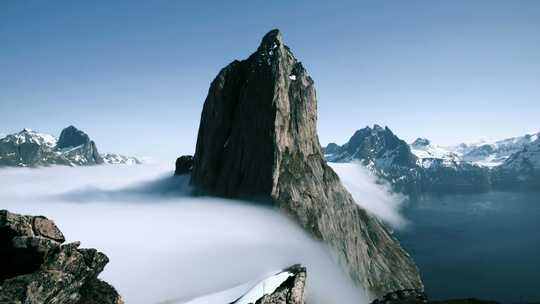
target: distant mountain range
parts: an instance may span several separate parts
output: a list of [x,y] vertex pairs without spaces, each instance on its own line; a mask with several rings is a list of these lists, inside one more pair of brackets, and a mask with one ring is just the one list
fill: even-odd
[[84,132],[73,126],[70,126],[62,130],[59,138],[46,134],[36,132],[29,129],[24,129],[17,133],[8,135],[0,139],[0,167],[35,167],[55,165],[80,166],[103,164],[141,164],[140,160],[134,157],[130,157],[118,154],[100,154],[94,141]]
[[331,142],[324,148],[325,158],[331,162],[345,162],[358,161],[379,177],[389,182],[396,191],[412,195],[420,195],[426,193],[433,193],[437,194],[483,192],[491,190],[512,191],[533,191],[540,190],[540,144],[539,133],[490,142],[486,141],[470,144],[461,144],[454,146],[441,146],[432,144],[428,139],[420,138],[409,144],[398,137],[388,127],[376,125],[357,130],[349,141],[341,146]]

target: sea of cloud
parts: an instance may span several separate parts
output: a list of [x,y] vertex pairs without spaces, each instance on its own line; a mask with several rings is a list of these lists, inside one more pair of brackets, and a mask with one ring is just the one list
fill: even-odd
[[[0,208],[23,214],[44,215],[54,220],[65,234],[68,241],[81,240],[83,247],[95,247],[107,254],[111,260],[101,277],[115,286],[128,303],[161,303],[168,301],[179,303],[206,294],[237,287],[228,296],[233,300],[249,287],[249,282],[254,282],[280,269],[299,262],[308,267],[308,282],[307,297],[314,303],[367,303],[368,299],[364,291],[354,287],[332,260],[325,246],[312,239],[285,216],[275,210],[238,201],[201,197],[190,197],[187,179],[183,177],[173,177],[169,167],[160,163],[135,166],[55,167],[36,169],[0,169]],[[358,202],[373,214],[396,227],[404,223],[398,212],[401,203],[360,168],[355,166],[333,165]]]

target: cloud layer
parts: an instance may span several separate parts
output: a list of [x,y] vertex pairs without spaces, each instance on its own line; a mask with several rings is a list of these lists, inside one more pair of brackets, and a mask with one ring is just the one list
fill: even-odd
[[291,264],[302,263],[308,267],[308,285],[307,296],[311,303],[368,303],[364,291],[355,288],[332,260],[325,247],[312,239],[286,217],[272,209],[229,200],[205,198],[193,198],[171,190],[187,191],[186,179],[172,178],[167,166],[153,165],[136,166],[102,166],[82,168],[56,167],[40,169],[0,169],[0,208],[24,214],[42,214],[54,219],[66,235],[68,241],[81,240],[82,246],[99,248],[112,259],[101,276],[116,287],[128,303],[157,303],[169,300],[182,301],[254,281]]
[[329,163],[339,176],[342,182],[352,195],[356,202],[358,204],[372,214],[376,216],[395,229],[403,229],[407,224],[407,222],[400,213],[400,210],[403,206],[406,200],[405,196],[398,194],[392,192],[389,185],[380,181],[361,165],[356,163]]

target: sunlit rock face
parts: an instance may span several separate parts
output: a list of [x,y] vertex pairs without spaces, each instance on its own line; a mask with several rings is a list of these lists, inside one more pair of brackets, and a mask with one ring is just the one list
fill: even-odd
[[376,296],[395,290],[412,288],[417,289],[423,288],[417,269],[413,261],[383,224],[356,204],[337,176],[324,160],[316,131],[317,105],[313,80],[283,41],[280,31],[274,30],[266,34],[257,50],[246,60],[233,62],[221,70],[211,85],[202,112],[191,178],[192,184],[203,192],[226,197],[261,198],[269,200],[290,214],[312,235],[330,245],[339,261],[353,280]]
[[89,304],[123,304],[122,299],[113,287],[97,278],[109,261],[106,255],[94,249],[78,249],[79,243],[62,244],[65,240],[64,236],[54,222],[42,216],[28,216],[11,213],[6,210],[0,210],[0,303]]

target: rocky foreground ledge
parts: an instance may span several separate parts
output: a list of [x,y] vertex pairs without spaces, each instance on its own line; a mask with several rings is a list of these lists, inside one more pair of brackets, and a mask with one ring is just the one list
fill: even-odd
[[0,303],[20,303],[35,304],[42,303],[69,304],[120,304],[124,303],[117,291],[109,284],[97,278],[109,260],[106,255],[94,249],[79,249],[80,242],[65,243],[65,237],[54,222],[42,216],[32,216],[15,214],[5,210],[0,210]]

